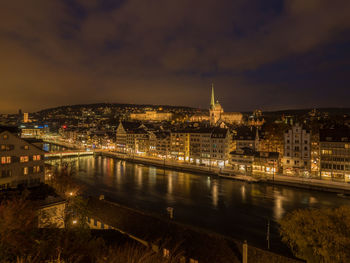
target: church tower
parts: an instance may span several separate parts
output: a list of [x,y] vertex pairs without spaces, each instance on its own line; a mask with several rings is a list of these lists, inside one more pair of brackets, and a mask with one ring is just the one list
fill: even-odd
[[218,101],[215,102],[214,91],[214,86],[212,82],[211,96],[211,100],[209,112],[210,114],[210,125],[215,126],[217,123],[221,118],[221,114],[224,112],[223,109]]
[[213,109],[215,106],[214,90],[214,86],[212,82],[211,89],[211,98],[210,109]]

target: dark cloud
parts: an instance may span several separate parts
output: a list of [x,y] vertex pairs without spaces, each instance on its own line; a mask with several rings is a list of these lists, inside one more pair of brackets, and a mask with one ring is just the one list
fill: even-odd
[[[0,11],[0,48],[2,55],[0,62],[0,76],[1,82],[0,111],[14,111],[19,108],[31,110],[64,104],[91,102],[163,103],[207,107],[210,82],[215,81],[219,96],[227,110],[246,110],[261,107],[267,109],[292,106],[305,107],[311,104],[315,106],[346,106],[346,100],[336,94],[345,94],[349,81],[346,64],[349,48],[336,48],[331,54],[328,49],[348,42],[346,35],[350,27],[350,2],[346,0],[271,0],[267,1],[223,0],[219,2],[208,0],[149,1],[139,0],[112,1],[108,0],[33,0],[17,0],[4,2]],[[331,92],[316,96],[311,100],[309,95],[315,93],[317,84],[325,91],[330,90],[330,85],[336,81],[337,85]],[[340,68],[347,71],[339,75]],[[310,71],[310,65],[316,68]],[[332,73],[326,77],[327,71]]]

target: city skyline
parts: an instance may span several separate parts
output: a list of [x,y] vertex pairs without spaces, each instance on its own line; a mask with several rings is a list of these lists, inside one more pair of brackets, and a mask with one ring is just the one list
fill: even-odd
[[247,3],[243,1],[228,1],[218,4],[211,1],[190,2],[182,1],[168,1],[147,3],[138,0],[128,1],[80,1],[38,1],[34,6],[26,1],[7,2],[1,9],[0,46],[2,51],[0,113],[13,113],[21,109],[30,112],[62,105],[108,102],[139,104],[164,104],[207,108],[211,82],[214,82],[218,98],[227,111],[250,111],[258,108],[265,110],[330,107],[349,107],[347,99],[350,74],[346,62],[349,58],[349,37],[350,19],[346,12],[350,7],[349,1],[289,1],[275,0],[262,4],[257,1]]

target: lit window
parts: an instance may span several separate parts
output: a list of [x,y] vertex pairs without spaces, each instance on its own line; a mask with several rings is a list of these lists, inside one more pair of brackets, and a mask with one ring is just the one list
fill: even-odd
[[24,175],[28,175],[28,167],[24,167],[23,169],[23,173]]
[[8,139],[8,135],[6,133],[4,136],[3,134],[3,139],[6,140]]
[[3,156],[5,157],[1,157],[1,164],[7,164],[11,163],[11,157],[9,156]]
[[26,144],[23,148],[26,150],[30,149],[29,148],[28,144],[27,146]]
[[34,174],[35,173],[39,173],[40,171],[40,166],[34,166],[33,169]]
[[21,156],[20,158],[20,162],[28,162],[29,161],[29,157],[27,156]]
[[169,258],[170,256],[170,251],[169,250],[164,248],[163,251],[163,256]]
[[40,155],[33,155],[33,161],[38,161],[42,158],[41,157]]

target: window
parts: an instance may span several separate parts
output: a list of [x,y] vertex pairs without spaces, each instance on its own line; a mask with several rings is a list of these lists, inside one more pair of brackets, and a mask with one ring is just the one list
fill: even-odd
[[170,251],[168,249],[164,248],[163,249],[163,257],[169,258],[170,256]]
[[24,150],[28,150],[30,148],[28,147],[30,146],[27,145],[23,146],[23,148]]
[[23,170],[23,175],[28,175],[28,171],[29,171],[28,167],[24,167]]
[[33,161],[38,161],[42,158],[41,157],[40,155],[33,155]]
[[1,145],[0,149],[3,151],[7,150],[6,149],[6,145]]
[[11,156],[5,156],[1,157],[1,164],[10,164],[11,162]]
[[1,172],[1,177],[10,177],[12,175],[12,171],[10,170],[4,170],[2,171]]
[[29,157],[27,156],[21,156],[20,158],[20,162],[24,163],[22,162],[28,162],[29,161]]
[[34,174],[35,173],[39,173],[40,171],[40,166],[34,166],[33,169]]
[[3,134],[3,139],[6,140],[8,139],[8,135],[6,133],[4,136]]

